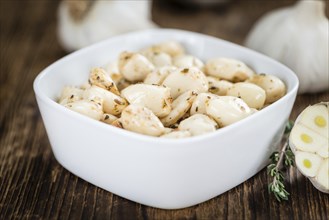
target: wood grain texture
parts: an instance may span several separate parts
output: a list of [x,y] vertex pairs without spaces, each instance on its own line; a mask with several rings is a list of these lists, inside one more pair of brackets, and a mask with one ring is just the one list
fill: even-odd
[[[279,204],[267,191],[268,177],[264,169],[249,180],[225,193],[201,204],[189,208],[178,210],[163,210],[145,206],[130,201],[94,186],[77,177],[66,170],[57,163],[51,151],[50,145],[38,110],[32,88],[33,80],[42,69],[66,54],[61,48],[56,38],[56,13],[58,1],[48,0],[21,1],[0,0],[0,46],[1,52],[0,77],[0,219],[188,219],[328,219],[329,213],[329,196],[316,190],[309,181],[293,168],[287,172],[287,189],[291,193],[290,200]],[[285,5],[291,5],[294,0],[262,1],[257,0],[251,1],[236,0],[225,8],[199,9],[187,9],[159,1],[155,1],[153,8],[153,20],[162,27],[184,29],[204,33],[242,44],[253,23],[266,12]],[[293,121],[306,106],[322,101],[329,100],[329,92],[309,95],[301,95],[297,97],[291,117]]]

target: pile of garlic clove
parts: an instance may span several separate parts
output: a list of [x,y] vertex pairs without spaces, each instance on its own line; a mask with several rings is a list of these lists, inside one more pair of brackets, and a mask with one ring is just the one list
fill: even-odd
[[328,125],[329,121],[329,102],[323,102],[308,107],[299,115],[290,134],[289,140],[289,144],[295,155],[295,159],[298,170],[305,176],[309,178],[313,185],[319,190],[326,193],[329,193],[329,147],[328,143],[329,129]]
[[137,52],[123,51],[119,56],[117,61],[111,63],[104,67],[93,68],[90,73],[88,83],[80,87],[65,86],[57,102],[72,110],[108,124],[134,132],[146,135],[167,138],[182,138],[200,135],[215,131],[245,118],[278,100],[286,94],[286,86],[277,76],[266,74],[258,74],[244,63],[239,60],[223,57],[217,57],[209,60],[205,63],[198,58],[186,53],[184,48],[180,43],[173,41],[167,41],[143,49]]

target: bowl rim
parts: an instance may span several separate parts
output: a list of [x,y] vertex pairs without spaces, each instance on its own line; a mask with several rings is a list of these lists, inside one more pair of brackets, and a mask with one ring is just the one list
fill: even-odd
[[[171,144],[173,143],[178,144],[181,146],[187,146],[188,143],[205,141],[220,135],[224,135],[240,127],[243,127],[248,124],[250,120],[256,120],[255,117],[260,117],[273,108],[288,99],[292,96],[297,93],[299,82],[297,77],[291,69],[270,57],[248,48],[216,37],[195,32],[177,29],[156,28],[154,29],[149,29],[131,32],[125,34],[114,36],[68,54],[51,64],[40,72],[35,79],[33,83],[33,87],[36,97],[49,106],[60,112],[90,125],[99,127],[101,129],[106,129],[110,132],[130,138],[136,139],[139,141],[163,143]],[[210,132],[202,135],[176,139],[155,137],[137,133],[112,126],[88,117],[68,109],[54,101],[41,91],[39,85],[44,77],[50,73],[55,68],[63,62],[72,59],[80,53],[87,53],[95,48],[100,47],[104,44],[121,38],[125,38],[130,36],[143,34],[150,35],[157,33],[176,34],[184,34],[197,36],[202,38],[215,40],[243,50],[254,55],[260,56],[265,59],[283,68],[287,69],[287,71],[293,79],[294,84],[290,90],[285,95],[275,102],[259,111],[258,112],[228,126],[219,129],[213,132]]]

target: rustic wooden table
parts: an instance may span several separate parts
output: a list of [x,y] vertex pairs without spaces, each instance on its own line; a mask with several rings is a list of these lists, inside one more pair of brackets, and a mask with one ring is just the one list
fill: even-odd
[[[162,210],[138,204],[127,200],[92,185],[70,173],[57,163],[51,151],[50,145],[37,107],[32,87],[33,80],[42,69],[66,54],[58,43],[56,35],[56,12],[59,1],[49,0],[34,0],[20,1],[0,0],[0,41],[1,45],[0,92],[1,109],[0,120],[0,219],[18,219],[22,218],[45,219],[87,219],[91,218],[102,219],[255,219],[328,219],[329,213],[329,196],[316,190],[307,179],[294,169],[290,169],[287,173],[287,189],[291,194],[289,201],[278,203],[272,195],[268,193],[267,186],[269,179],[265,169],[244,183],[217,197],[201,204],[189,208],[178,210]],[[275,8],[292,4],[293,0],[267,1],[250,1],[236,0],[228,7],[224,9],[186,9],[174,7],[162,2],[156,1],[153,7],[153,20],[163,27],[178,28],[201,32],[241,44],[252,25],[262,14]],[[329,93],[321,93],[310,95],[301,95],[297,97],[291,116],[292,121],[308,105],[329,99]]]

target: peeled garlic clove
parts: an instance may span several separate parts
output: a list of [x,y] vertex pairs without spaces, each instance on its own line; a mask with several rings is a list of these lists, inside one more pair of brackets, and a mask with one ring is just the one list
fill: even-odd
[[249,78],[255,74],[253,70],[250,69],[247,65],[240,61],[235,59],[218,57],[220,58],[215,58],[207,61],[207,62],[205,66],[206,72],[208,75],[233,82],[238,82],[243,81]]
[[204,63],[199,59],[191,55],[182,55],[174,57],[173,61],[173,65],[179,68],[185,68],[196,67],[200,69],[201,70],[203,70],[204,66]]
[[178,68],[171,66],[165,66],[156,69],[147,75],[145,79],[144,78],[144,83],[147,84],[154,85],[152,84],[161,85],[165,78],[170,74],[176,70]]
[[209,92],[217,95],[224,96],[226,95],[228,90],[233,86],[233,83],[230,82],[226,80],[220,80],[214,77],[207,76],[208,83],[209,87]]
[[193,136],[201,135],[207,133],[212,132],[216,130],[218,125],[217,124],[214,120],[210,119],[208,116],[201,114],[194,114],[194,115],[180,122],[178,129],[182,131],[184,130],[189,131],[192,135]]
[[129,105],[129,106],[125,108],[122,112],[121,116],[120,121],[124,129],[142,134],[153,136],[159,136],[164,133],[164,127],[159,119],[154,115],[152,111],[147,108],[143,107],[139,105]]
[[92,85],[88,82],[84,83],[80,86],[80,89],[84,90],[90,88],[91,86]]
[[144,56],[138,53],[126,52],[122,52],[119,57],[119,70],[126,79],[133,82],[139,81],[143,81],[147,75],[153,71],[154,69],[154,65]]
[[329,193],[329,159],[324,159],[326,160],[323,160],[321,165],[315,178],[310,178],[311,181],[314,186],[319,190],[325,193]]
[[241,83],[236,83],[228,90],[227,95],[230,96],[234,96],[242,99],[250,108],[261,109],[264,105],[266,99],[266,95],[265,90],[258,86],[254,84],[245,82],[239,82]]
[[207,92],[208,90],[208,82],[206,77],[202,71],[195,67],[191,67],[189,68],[180,68],[168,75],[161,85],[163,85],[170,88],[171,90],[171,95],[174,99],[175,98],[187,91],[192,90],[196,91],[197,92]]
[[95,101],[83,100],[79,100],[74,102],[65,104],[64,106],[74,111],[94,119],[99,120],[102,118],[103,113],[102,108],[102,104],[99,100]]
[[306,176],[310,179],[312,183],[317,189],[326,193],[329,193],[329,185],[328,187],[329,175],[328,171],[329,163],[328,158],[329,152],[328,125],[329,109],[328,111],[329,102],[323,102],[310,106],[303,110],[301,114],[297,118],[294,126],[291,131],[289,139],[289,145],[294,152],[296,156],[295,158],[298,169]]
[[140,53],[143,55],[156,67],[171,66],[172,64],[172,59],[170,55],[166,53],[162,52],[155,52],[148,50]]
[[165,117],[161,119],[162,122],[164,126],[170,126],[174,124],[186,114],[189,110],[191,106],[193,101],[197,95],[197,93],[193,91],[187,91],[174,100],[172,104],[172,111]]
[[65,86],[62,91],[61,94],[60,98],[59,98],[58,102],[63,105],[69,103],[77,101],[81,99],[82,99],[83,91],[84,90],[75,87],[69,86]]
[[170,133],[174,131],[174,129],[172,128],[165,127],[164,132],[164,134],[166,134]]
[[209,100],[209,101],[206,105],[206,113],[214,119],[215,119],[219,126],[222,127],[232,124],[249,116],[252,112],[246,103],[241,99],[236,97],[228,96],[223,96],[215,99]]
[[120,94],[114,82],[106,71],[102,68],[93,68],[91,71],[89,79],[89,81],[91,85],[95,85],[102,88],[107,90],[113,93],[118,95]]
[[123,127],[121,121],[120,123],[120,118],[119,118],[115,120],[110,124],[115,127],[120,128],[122,129]]
[[109,75],[114,82],[116,86],[117,85],[123,77],[124,76],[120,73],[118,65],[118,61],[110,63],[106,66],[106,70]]
[[190,112],[191,115],[198,114],[206,114],[206,106],[209,101],[209,100],[217,98],[219,96],[209,93],[200,93],[194,100],[191,107]]
[[317,174],[322,161],[322,158],[319,156],[315,154],[306,152],[297,151],[295,155],[296,164],[298,168],[302,174],[308,177],[315,177]]
[[286,88],[284,83],[277,77],[273,75],[265,74],[260,74],[258,75],[254,75],[246,81],[255,84],[259,86],[265,90],[266,94],[266,99],[265,104],[270,104],[276,101],[285,95],[286,91]]
[[251,112],[251,114],[253,114],[259,111],[260,110],[258,110],[254,108],[250,108]]
[[184,49],[182,45],[178,42],[174,41],[165,41],[167,42],[162,42],[158,44],[152,46],[148,48],[145,48],[142,53],[145,53],[145,51],[149,51],[159,53],[166,53],[173,57],[184,54]]
[[165,41],[167,42],[163,42],[157,45],[156,46],[157,50],[159,50],[168,54],[173,57],[176,56],[183,54],[184,54],[184,48],[179,42],[173,41]]
[[127,101],[123,98],[115,94],[97,86],[91,86],[90,88],[85,90],[83,96],[84,99],[89,100],[95,99],[95,97],[101,98],[103,101],[103,108],[104,112],[111,114],[116,115],[120,114],[124,108],[128,105]]
[[116,116],[106,113],[104,114],[103,115],[101,119],[101,121],[107,123],[107,124],[111,124],[111,126],[113,122],[118,119]]
[[119,90],[120,91],[131,85],[132,85],[132,83],[124,78],[123,77],[118,81],[117,86]]
[[166,138],[170,138],[174,139],[183,138],[190,137],[192,136],[190,132],[188,131],[182,131],[176,130],[178,131],[173,131],[168,133],[161,136],[159,137]]
[[170,89],[160,86],[154,85],[140,84],[136,84],[128,87],[122,90],[122,96],[127,99],[130,104],[134,104],[143,106],[151,110],[155,115],[159,117],[163,117],[169,114],[171,110],[172,99],[170,95]]

